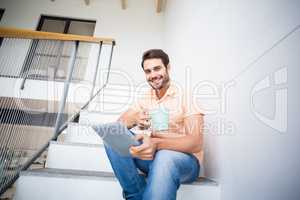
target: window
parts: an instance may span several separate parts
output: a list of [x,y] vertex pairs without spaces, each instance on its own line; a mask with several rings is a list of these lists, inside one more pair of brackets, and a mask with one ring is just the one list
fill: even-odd
[[[67,77],[68,64],[70,57],[72,46],[71,42],[55,41],[37,40],[32,42],[30,50],[27,57],[22,71],[23,75],[25,75],[29,78],[42,79],[46,79],[63,80]],[[96,22],[95,21],[48,16],[42,15],[37,28],[38,31],[52,32],[69,34],[73,34],[89,36],[93,35]],[[74,72],[73,75],[73,80],[83,80],[88,60],[89,53],[91,48],[91,44],[87,43],[80,43],[76,59]]]

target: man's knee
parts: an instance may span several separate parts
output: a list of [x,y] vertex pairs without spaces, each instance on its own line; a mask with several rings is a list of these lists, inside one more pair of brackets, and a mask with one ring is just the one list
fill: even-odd
[[179,162],[187,156],[186,154],[181,152],[169,150],[160,150],[156,152],[155,157],[155,161],[167,164],[172,165],[176,164],[176,162]]
[[[180,158],[181,153],[179,152],[168,150],[159,150],[156,154],[152,164],[150,168],[151,168],[151,174],[148,181],[149,187],[148,185],[149,188],[146,193],[151,193],[151,197],[160,196],[164,193],[168,193],[167,197],[170,197],[170,195],[175,195],[176,197],[176,191],[180,185],[180,173],[176,163],[177,163],[178,158],[179,160]],[[171,194],[170,194],[169,190],[172,190]],[[164,192],[161,191],[163,190]]]
[[182,159],[183,153],[170,150],[159,150],[156,154],[154,159],[153,166],[151,167],[155,168],[156,173],[162,173],[160,174],[165,176],[165,177],[169,175],[175,178],[179,176],[178,162]]

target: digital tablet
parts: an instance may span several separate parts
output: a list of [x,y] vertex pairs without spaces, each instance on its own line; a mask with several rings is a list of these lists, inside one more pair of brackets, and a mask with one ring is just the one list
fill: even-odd
[[119,122],[115,122],[111,123],[108,123],[96,125],[91,126],[96,132],[103,140],[105,144],[111,147],[122,156],[130,156],[129,148],[132,146],[137,146],[141,144],[141,142],[136,140],[135,141],[134,133],[127,129],[124,125]]

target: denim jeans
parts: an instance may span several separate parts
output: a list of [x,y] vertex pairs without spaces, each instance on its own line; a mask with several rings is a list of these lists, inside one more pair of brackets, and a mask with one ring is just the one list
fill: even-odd
[[[198,177],[200,166],[196,157],[190,154],[168,150],[161,150],[157,151],[153,160],[143,160],[131,157],[125,157],[121,156],[106,144],[105,149],[115,174],[123,190],[123,197],[127,200],[176,200],[176,193],[181,183],[186,183],[193,182]],[[138,169],[145,174],[139,173]]]

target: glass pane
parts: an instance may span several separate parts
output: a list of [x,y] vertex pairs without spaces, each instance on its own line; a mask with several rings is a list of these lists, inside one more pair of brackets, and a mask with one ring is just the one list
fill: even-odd
[[75,21],[71,21],[68,33],[71,34],[84,35],[89,36],[93,36],[95,25],[95,23],[93,22],[89,22]]
[[41,31],[50,32],[63,33],[65,28],[66,22],[61,20],[49,19],[45,19],[41,28]]

